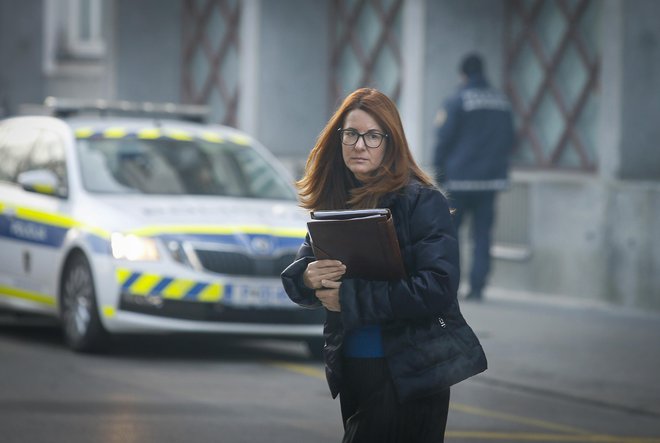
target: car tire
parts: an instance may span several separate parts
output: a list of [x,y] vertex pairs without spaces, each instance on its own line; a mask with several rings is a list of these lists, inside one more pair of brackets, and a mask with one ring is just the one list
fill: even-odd
[[92,272],[87,260],[81,253],[72,256],[63,273],[60,304],[61,322],[64,338],[68,347],[78,352],[95,352],[104,349],[108,336],[100,320]]
[[312,338],[306,340],[307,347],[311,358],[314,360],[323,360],[323,350],[325,343],[324,338]]

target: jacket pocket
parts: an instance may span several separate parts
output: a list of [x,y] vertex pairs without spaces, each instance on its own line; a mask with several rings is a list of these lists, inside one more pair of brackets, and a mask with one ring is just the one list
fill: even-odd
[[441,322],[437,318],[435,320],[423,325],[411,325],[406,328],[406,332],[407,350],[403,352],[405,359],[401,359],[402,368],[404,372],[420,372],[454,358],[463,352],[461,347],[457,342],[454,336],[449,333],[446,325],[443,327]]

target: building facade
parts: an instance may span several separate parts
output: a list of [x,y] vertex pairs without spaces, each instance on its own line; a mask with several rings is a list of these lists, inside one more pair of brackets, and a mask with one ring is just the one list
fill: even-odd
[[462,55],[475,49],[484,55],[489,79],[508,93],[514,106],[518,133],[512,189],[500,197],[491,287],[507,290],[606,301],[625,306],[660,309],[660,2],[653,0],[185,0],[0,0],[0,115],[16,114],[23,103],[40,103],[47,96],[209,104],[214,121],[241,128],[255,135],[298,175],[318,133],[343,96],[359,86],[375,86],[386,93],[398,103],[409,141],[419,163],[430,170],[435,131],[434,116],[443,99],[459,85],[457,65]]

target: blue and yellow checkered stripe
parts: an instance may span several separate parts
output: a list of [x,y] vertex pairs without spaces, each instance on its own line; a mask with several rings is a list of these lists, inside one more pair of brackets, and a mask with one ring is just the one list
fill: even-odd
[[221,300],[225,293],[225,285],[218,282],[202,282],[188,279],[168,277],[156,274],[135,272],[124,268],[120,268],[116,270],[116,278],[122,293],[126,293],[138,296],[159,296],[165,299],[204,302],[217,302]]

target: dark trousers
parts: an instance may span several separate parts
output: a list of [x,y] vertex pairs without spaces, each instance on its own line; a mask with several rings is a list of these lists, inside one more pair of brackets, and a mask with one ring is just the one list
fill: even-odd
[[398,400],[385,358],[344,358],[343,367],[343,387],[340,393],[341,409],[345,432],[342,443],[443,443],[447,419],[450,393],[448,389],[436,394],[402,403]]
[[456,191],[450,193],[449,197],[451,206],[455,209],[454,220],[457,232],[466,216],[471,217],[471,235],[473,244],[472,259],[472,265],[469,277],[471,292],[481,293],[486,284],[491,265],[490,254],[492,239],[492,230],[495,219],[495,211],[496,191]]

